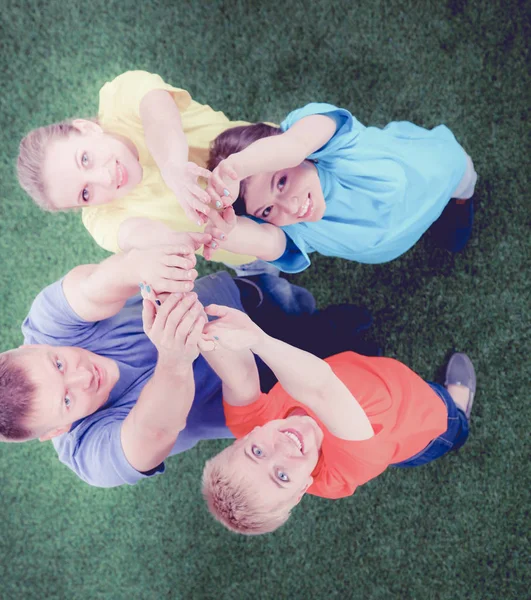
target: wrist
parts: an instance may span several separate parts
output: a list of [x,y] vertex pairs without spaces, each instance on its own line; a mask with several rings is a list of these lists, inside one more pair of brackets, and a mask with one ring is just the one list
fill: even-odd
[[264,331],[257,327],[260,333],[256,342],[250,346],[250,350],[255,354],[260,355],[268,350],[274,344],[276,340],[268,335]]
[[187,378],[191,374],[193,361],[179,359],[170,354],[163,353],[159,353],[155,371],[158,375],[171,378],[177,380],[182,380]]

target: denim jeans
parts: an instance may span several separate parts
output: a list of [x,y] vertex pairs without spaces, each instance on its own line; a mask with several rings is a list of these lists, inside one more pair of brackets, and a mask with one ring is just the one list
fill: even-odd
[[442,386],[436,383],[428,382],[430,386],[445,404],[448,412],[448,430],[432,441],[421,451],[407,460],[391,465],[402,468],[419,466],[433,461],[451,451],[459,449],[467,440],[469,433],[469,425],[466,416],[462,410],[457,407],[448,391]]

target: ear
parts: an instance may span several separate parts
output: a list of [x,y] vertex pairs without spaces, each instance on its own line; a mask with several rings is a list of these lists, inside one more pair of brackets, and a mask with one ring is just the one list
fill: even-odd
[[91,133],[101,133],[104,131],[99,124],[89,120],[81,119],[76,119],[72,121],[72,125],[82,134]]
[[69,431],[71,427],[71,425],[67,425],[62,427],[51,430],[39,438],[39,441],[42,442],[50,440],[55,437],[59,436]]

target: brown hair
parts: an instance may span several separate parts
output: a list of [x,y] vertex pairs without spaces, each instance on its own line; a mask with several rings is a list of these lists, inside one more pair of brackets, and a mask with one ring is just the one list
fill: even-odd
[[[239,126],[228,129],[215,138],[210,147],[210,152],[207,167],[210,171],[214,170],[222,160],[235,153],[240,152],[259,139],[278,135],[283,133],[281,129],[262,122],[257,123],[245,126]],[[245,179],[241,183],[239,196],[233,205],[236,215],[242,215],[246,214],[245,198],[246,186]]]
[[17,172],[20,185],[35,202],[39,206],[44,210],[53,211],[57,210],[49,197],[44,184],[42,172],[45,156],[49,143],[54,140],[67,138],[71,134],[78,131],[69,120],[34,129],[27,134],[22,140],[19,147],[19,153],[17,161]]
[[236,533],[247,535],[255,535],[273,532],[287,521],[292,508],[285,505],[273,508],[262,501],[251,478],[240,475],[236,476],[232,470],[229,461],[234,446],[230,446],[204,464],[202,492],[211,514],[228,529]]
[[0,353],[0,441],[25,441],[36,436],[23,424],[29,415],[36,390],[34,383],[30,381],[22,366],[18,363],[13,355],[14,351]]

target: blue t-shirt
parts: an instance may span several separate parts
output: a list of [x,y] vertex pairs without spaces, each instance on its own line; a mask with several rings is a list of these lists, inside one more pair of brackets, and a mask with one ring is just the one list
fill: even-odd
[[326,144],[307,158],[315,161],[326,204],[326,208],[323,218],[316,222],[304,222],[282,227],[287,236],[286,252],[272,264],[286,272],[293,273],[302,271],[310,265],[309,253],[314,252],[364,263],[381,263],[393,260],[412,247],[429,227],[440,215],[464,175],[466,168],[466,154],[449,129],[442,124],[430,131],[408,122],[392,122],[383,129],[364,126],[346,110],[328,104],[312,103],[289,114],[280,126],[284,132],[302,118],[316,114],[326,115],[336,121],[336,132]]
[[[128,463],[121,445],[120,431],[123,422],[136,402],[144,386],[153,374],[157,359],[157,350],[143,331],[142,316],[142,299],[140,295],[130,298],[118,314],[98,322],[86,322],[75,313],[66,300],[61,280],[44,289],[36,298],[22,326],[25,343],[58,346],[76,346],[114,360],[118,364],[120,376],[106,403],[96,412],[73,424],[69,432],[52,440],[60,460],[74,471],[78,476],[89,484],[101,487],[111,487],[126,483],[133,484],[142,479],[164,471],[164,463],[147,474],[140,473]],[[180,432],[170,455],[176,454],[192,447],[200,440],[233,437],[226,427],[222,404],[221,381],[200,355],[194,363],[195,396],[185,429]],[[238,289],[228,273],[220,272],[197,280],[194,289],[204,306],[214,302],[243,310]]]

